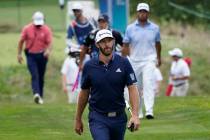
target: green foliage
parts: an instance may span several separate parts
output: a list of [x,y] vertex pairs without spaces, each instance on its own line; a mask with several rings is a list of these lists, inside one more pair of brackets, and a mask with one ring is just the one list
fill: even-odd
[[[130,3],[131,16],[132,15],[136,13],[136,7],[139,2],[145,2],[149,4],[151,9],[151,15],[158,20],[162,21],[166,20],[167,21],[173,20],[184,23],[191,24],[203,24],[207,25],[209,23],[210,19],[210,13],[209,8],[210,10],[210,4],[208,0],[196,0],[192,1],[186,0],[145,0],[141,1],[137,0],[132,0],[132,3]],[[209,17],[209,19],[203,18],[201,18],[195,15],[171,6],[169,3],[171,2],[174,3],[182,7],[183,7],[183,9],[192,11]]]

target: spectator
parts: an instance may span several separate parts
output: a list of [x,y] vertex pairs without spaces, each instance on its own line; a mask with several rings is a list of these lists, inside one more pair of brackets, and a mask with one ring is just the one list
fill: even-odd
[[18,54],[17,58],[19,63],[22,63],[23,60],[22,55],[23,45],[25,42],[25,53],[27,61],[27,66],[32,78],[31,87],[32,85],[32,90],[34,95],[34,99],[35,103],[39,104],[43,104],[43,98],[44,92],[43,94],[44,82],[44,77],[48,60],[49,54],[50,56],[51,50],[52,34],[50,28],[46,25],[44,23],[45,19],[43,13],[39,11],[38,11],[33,14],[32,20],[33,18],[33,23],[31,23],[25,26],[22,31],[20,40],[19,41],[18,50]]
[[177,48],[173,48],[175,49],[169,51],[169,55],[171,56],[173,61],[172,62],[170,71],[170,75],[169,80],[170,78],[171,83],[173,86],[171,94],[171,96],[186,96],[188,91],[189,85],[188,81],[190,76],[190,70],[188,65],[182,57],[183,57],[183,53],[181,49]]

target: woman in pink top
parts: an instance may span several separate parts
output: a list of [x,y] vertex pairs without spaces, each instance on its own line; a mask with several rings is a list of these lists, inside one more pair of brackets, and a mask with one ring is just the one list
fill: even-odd
[[25,44],[25,53],[27,61],[27,66],[32,78],[31,87],[32,85],[32,90],[34,95],[34,99],[35,103],[39,104],[43,104],[43,95],[44,79],[44,75],[45,73],[49,55],[51,51],[52,34],[50,28],[46,25],[44,25],[44,17],[43,13],[38,11],[34,13],[32,19],[33,19],[33,23],[31,23],[25,26],[22,31],[18,46],[18,54],[17,58],[19,63],[21,64],[23,60],[22,54],[23,46],[24,42]]

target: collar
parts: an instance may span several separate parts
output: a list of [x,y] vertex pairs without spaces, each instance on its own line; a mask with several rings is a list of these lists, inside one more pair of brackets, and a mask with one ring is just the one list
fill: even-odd
[[[135,26],[136,25],[142,26],[137,19],[135,22]],[[150,25],[151,23],[150,19],[149,21],[148,19],[145,25]]]
[[[99,54],[96,59],[97,64],[102,65],[104,65],[104,62],[100,61],[99,58]],[[108,65],[114,61],[115,57],[115,53],[113,51],[112,55],[112,59],[109,61]]]

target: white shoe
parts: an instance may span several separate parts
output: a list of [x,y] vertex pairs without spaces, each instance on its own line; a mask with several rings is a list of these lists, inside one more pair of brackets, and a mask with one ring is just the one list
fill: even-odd
[[39,104],[40,95],[37,93],[34,95],[34,102],[37,104]]
[[43,104],[44,102],[42,98],[40,96],[39,100],[39,104]]
[[45,102],[43,100],[37,92],[34,96],[34,102],[37,104],[43,104]]
[[144,117],[144,115],[143,114],[139,114],[139,119],[143,119]]

